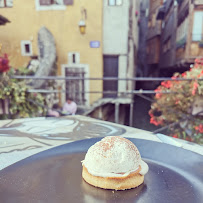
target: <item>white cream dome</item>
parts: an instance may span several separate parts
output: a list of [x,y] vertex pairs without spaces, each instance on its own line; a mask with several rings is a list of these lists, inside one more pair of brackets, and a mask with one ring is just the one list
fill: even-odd
[[92,175],[105,177],[110,176],[110,177],[125,176],[129,175],[129,173],[136,171],[139,167],[140,165],[148,171],[148,167],[146,163],[142,163],[141,157],[139,152],[137,148],[132,142],[127,139],[117,136],[110,136],[104,138],[100,141],[91,146],[87,152],[85,159],[83,162],[83,164]]

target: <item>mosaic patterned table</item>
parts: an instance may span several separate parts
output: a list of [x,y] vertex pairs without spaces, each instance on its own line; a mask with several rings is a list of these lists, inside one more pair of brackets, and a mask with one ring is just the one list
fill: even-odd
[[144,139],[153,141],[158,142],[162,142],[170,144],[187,149],[199,154],[203,155],[203,147],[199,145],[178,139],[171,138],[167,136],[160,134],[156,135],[150,132],[122,125],[112,123],[91,118],[77,115],[78,116],[71,116],[56,118],[43,118],[45,117],[10,120],[4,120],[0,121],[0,170],[8,166],[32,155],[51,148],[61,145],[79,140],[93,138],[97,137],[114,136],[116,135],[128,138],[133,138]]

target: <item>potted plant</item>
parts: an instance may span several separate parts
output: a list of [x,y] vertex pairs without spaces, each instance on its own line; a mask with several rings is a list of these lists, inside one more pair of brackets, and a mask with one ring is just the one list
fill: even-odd
[[177,80],[163,81],[160,86],[156,89],[155,102],[151,106],[149,113],[151,118],[149,122],[157,126],[169,126],[171,136],[181,138],[203,144],[203,122],[202,124],[203,116],[203,108],[202,104],[203,98],[203,58],[195,59],[195,64],[190,70],[183,73],[175,73],[171,79],[192,79],[190,80]]
[[[44,111],[43,107],[44,103],[44,98],[41,94],[37,93],[30,93],[28,90],[29,88],[24,81],[17,79],[13,79],[11,76],[15,74],[17,70],[14,69],[9,66],[9,60],[7,55],[6,54],[2,57],[0,57],[0,94],[1,110],[0,119],[14,118],[29,117],[38,116],[42,115]],[[18,70],[18,74],[24,74],[22,70]]]

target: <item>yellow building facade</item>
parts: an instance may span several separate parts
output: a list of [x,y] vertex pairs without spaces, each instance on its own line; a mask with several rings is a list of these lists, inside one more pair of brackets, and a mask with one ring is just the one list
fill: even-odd
[[[58,75],[62,75],[64,64],[70,63],[68,55],[70,53],[78,53],[80,57],[80,64],[84,64],[88,70],[88,77],[102,77],[103,75],[102,35],[102,1],[98,0],[91,1],[87,0],[76,0],[72,1],[62,0],[13,0],[13,4],[6,7],[6,5],[0,5],[0,14],[2,15],[11,21],[4,26],[0,26],[0,44],[2,44],[1,54],[6,53],[8,54],[11,66],[16,68],[21,67],[26,67],[31,59],[31,56],[22,55],[22,41],[29,41],[31,44],[32,56],[39,56],[38,39],[38,32],[43,25],[51,32],[55,40],[57,57],[57,71]],[[102,81],[98,81],[90,80],[86,90],[91,91],[102,91]],[[86,31],[85,35],[80,33],[78,24],[85,14]],[[87,104],[90,104],[100,98],[102,94],[89,94]],[[63,5],[63,2],[72,2],[67,5]],[[94,42],[96,42],[96,47],[94,46]],[[45,5],[40,5],[41,3]]]

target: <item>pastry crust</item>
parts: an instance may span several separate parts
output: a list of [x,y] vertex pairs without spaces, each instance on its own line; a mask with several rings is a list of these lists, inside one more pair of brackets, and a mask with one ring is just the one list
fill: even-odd
[[102,188],[106,189],[123,190],[134,188],[140,185],[144,182],[144,176],[140,174],[139,173],[140,169],[137,171],[128,175],[128,176],[120,178],[121,177],[104,177],[94,176],[90,174],[85,166],[83,164],[83,167],[82,176],[85,181],[91,185]]

